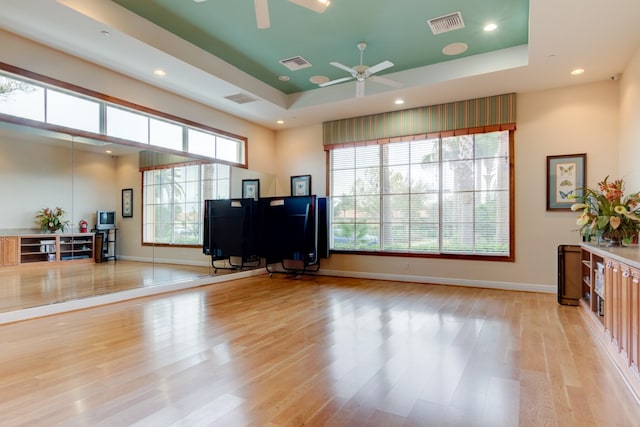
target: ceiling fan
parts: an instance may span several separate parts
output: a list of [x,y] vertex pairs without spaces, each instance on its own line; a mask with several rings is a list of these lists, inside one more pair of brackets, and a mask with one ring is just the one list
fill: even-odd
[[364,50],[367,46],[366,42],[361,42],[356,45],[360,52],[360,64],[353,67],[349,67],[337,62],[331,62],[330,65],[341,69],[351,74],[351,76],[338,79],[319,84],[319,87],[324,87],[356,79],[356,97],[360,97],[364,96],[364,85],[366,80],[370,80],[379,83],[398,88],[402,87],[402,83],[386,78],[372,75],[374,74],[394,66],[392,62],[387,60],[370,67],[363,65],[363,54]]
[[[268,5],[268,0],[254,0],[255,9],[257,25],[258,29],[265,29],[270,27],[270,21]],[[290,2],[313,11],[318,13],[322,13],[326,10],[330,3],[330,0],[289,0]],[[207,0],[192,0],[198,4]]]

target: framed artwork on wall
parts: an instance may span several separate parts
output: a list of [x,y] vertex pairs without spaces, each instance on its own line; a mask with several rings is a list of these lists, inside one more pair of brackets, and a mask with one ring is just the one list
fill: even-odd
[[122,217],[126,218],[133,217],[133,189],[122,189]]
[[296,176],[291,176],[291,196],[307,196],[311,195],[311,175],[300,175]]
[[258,200],[260,195],[259,186],[259,179],[242,179],[242,197],[243,199],[247,198],[251,199]]
[[577,201],[574,197],[580,197],[586,182],[586,153],[569,155],[547,156],[547,210],[570,210],[571,205]]

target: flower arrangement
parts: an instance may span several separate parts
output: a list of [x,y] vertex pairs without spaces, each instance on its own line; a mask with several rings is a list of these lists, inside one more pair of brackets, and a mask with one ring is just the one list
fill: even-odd
[[572,196],[580,201],[571,206],[571,211],[582,211],[577,220],[582,235],[589,235],[596,234],[606,240],[626,244],[637,243],[637,236],[640,229],[640,195],[639,191],[624,197],[624,182],[620,179],[609,182],[608,176],[598,183],[598,189],[584,188],[581,196]]
[[64,231],[66,226],[69,225],[69,220],[63,220],[65,213],[60,207],[56,207],[55,210],[47,208],[43,208],[37,212],[36,218],[42,230],[51,232],[55,232],[59,229]]

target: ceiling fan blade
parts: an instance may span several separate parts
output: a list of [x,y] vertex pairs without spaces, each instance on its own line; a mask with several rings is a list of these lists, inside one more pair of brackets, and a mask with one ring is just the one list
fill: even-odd
[[338,68],[348,72],[349,73],[353,76],[354,76],[354,78],[357,73],[358,72],[354,69],[337,62],[330,62],[330,66],[331,65]]
[[394,66],[394,64],[390,61],[387,60],[368,68],[367,70],[367,74],[373,74],[378,72],[389,68]]
[[289,0],[290,2],[308,9],[318,13],[323,13],[328,7],[331,1],[327,0]]
[[353,79],[355,77],[344,77],[346,78],[342,78],[334,80],[324,83],[319,84],[318,86],[320,87],[324,87],[340,83],[348,81]]
[[270,27],[270,21],[268,5],[268,0],[254,0],[257,25],[258,29],[265,29]]
[[356,84],[356,97],[359,98],[363,97],[365,93],[365,82],[363,81],[357,81]]
[[369,80],[382,84],[389,86],[398,88],[403,87],[403,84],[397,81],[382,77],[378,76],[371,76],[370,75]]

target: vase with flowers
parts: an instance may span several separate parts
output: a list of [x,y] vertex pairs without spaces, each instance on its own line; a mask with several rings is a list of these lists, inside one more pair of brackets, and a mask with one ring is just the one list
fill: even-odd
[[638,232],[640,228],[640,193],[637,192],[624,196],[624,181],[620,179],[609,181],[609,176],[598,183],[598,189],[584,188],[581,196],[573,197],[580,201],[571,206],[572,211],[582,211],[578,218],[577,224],[580,228],[580,233],[584,236],[596,235],[600,241],[606,242],[610,245],[627,245],[638,242]]
[[629,245],[637,242],[640,225],[640,193],[638,192],[624,196],[624,181],[620,179],[609,182],[608,176],[599,182],[598,189],[584,188],[581,196],[574,196],[579,201],[571,206],[572,211],[581,211],[577,221],[582,235],[587,236],[596,235],[599,241],[603,241],[610,245]]
[[44,208],[38,211],[36,217],[41,229],[44,231],[52,233],[56,232],[58,230],[64,231],[69,224],[69,220],[63,220],[65,213],[59,206],[54,209]]

